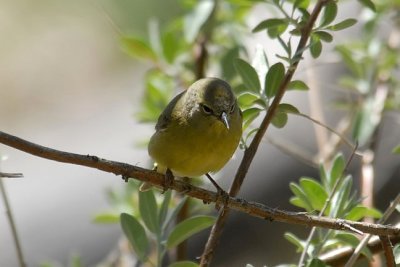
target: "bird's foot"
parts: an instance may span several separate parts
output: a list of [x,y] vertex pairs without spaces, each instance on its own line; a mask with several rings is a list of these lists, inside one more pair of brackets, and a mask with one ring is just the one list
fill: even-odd
[[174,178],[172,171],[169,169],[167,169],[165,175],[164,181],[162,194],[166,192],[170,187],[173,184]]
[[227,205],[230,197],[228,193],[219,186],[211,176],[207,173],[206,174],[207,178],[208,178],[217,190],[216,198],[215,203],[215,208],[218,210],[220,210],[221,206],[220,207],[221,202],[223,207]]

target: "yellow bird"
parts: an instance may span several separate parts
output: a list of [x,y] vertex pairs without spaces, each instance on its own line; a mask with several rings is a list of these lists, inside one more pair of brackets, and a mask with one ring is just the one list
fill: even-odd
[[184,177],[196,177],[206,174],[216,187],[221,190],[207,173],[219,171],[230,159],[238,146],[242,133],[242,115],[236,99],[229,84],[219,78],[204,78],[195,82],[185,91],[174,97],[159,117],[155,127],[156,131],[151,138],[148,147],[148,153],[156,163],[158,172],[166,174],[170,170],[175,176]]

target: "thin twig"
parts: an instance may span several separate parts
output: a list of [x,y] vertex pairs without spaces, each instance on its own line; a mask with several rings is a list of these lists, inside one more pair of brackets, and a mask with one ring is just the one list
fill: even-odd
[[22,178],[23,176],[23,174],[21,173],[8,173],[0,172],[0,178]]
[[396,264],[395,261],[393,253],[393,249],[392,245],[388,236],[379,236],[383,249],[386,261],[386,266],[389,267],[395,267]]
[[[400,227],[389,226],[362,222],[357,222],[346,220],[340,220],[306,214],[303,212],[295,212],[285,211],[268,207],[262,204],[233,197],[226,199],[221,199],[217,193],[203,189],[175,179],[168,188],[189,196],[195,198],[200,199],[207,203],[216,202],[221,205],[225,205],[229,208],[256,217],[271,221],[272,220],[294,224],[303,225],[308,227],[315,226],[338,230],[349,230],[342,225],[346,224],[365,233],[370,233],[376,235],[400,235]],[[155,171],[142,168],[124,163],[104,159],[91,155],[83,155],[61,151],[38,145],[0,131],[0,143],[39,157],[60,162],[84,166],[119,175],[126,181],[131,178],[149,183],[160,188],[165,187],[165,176]]]
[[[13,239],[17,255],[18,262],[20,267],[24,267],[26,266],[21,246],[17,231],[16,226],[11,208],[10,204],[9,203],[7,194],[3,183],[3,179],[0,178],[0,189],[4,204],[5,207],[8,220],[10,226]],[[5,176],[8,177],[10,176]]]
[[[345,266],[345,267],[349,267],[353,266],[360,255],[362,248],[365,247],[372,235],[367,233],[355,249],[352,255],[349,259]],[[379,223],[385,223],[392,213],[396,210],[396,206],[400,203],[400,192],[389,206],[388,208],[384,213],[382,217],[378,222]]]
[[[261,123],[259,128],[248,148],[244,152],[243,158],[237,171],[233,182],[229,191],[229,196],[236,196],[240,190],[242,184],[245,178],[249,168],[258,149],[259,145],[263,138],[285,93],[286,89],[294,74],[306,48],[312,28],[320,13],[323,7],[329,0],[319,0],[316,4],[307,22],[302,30],[302,32],[296,51],[293,62],[289,67],[275,97],[270,106],[266,115]],[[208,266],[213,256],[215,247],[216,247],[222,233],[223,228],[229,214],[229,209],[225,206],[220,212],[215,224],[212,228],[201,258],[200,266]]]

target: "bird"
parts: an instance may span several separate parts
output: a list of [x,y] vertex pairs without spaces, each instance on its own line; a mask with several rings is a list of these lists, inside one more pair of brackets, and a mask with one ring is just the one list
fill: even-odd
[[[166,107],[159,117],[155,127],[155,132],[148,143],[148,153],[155,162],[157,172],[178,177],[198,177],[204,175],[214,184],[218,191],[223,191],[210,175],[220,170],[231,158],[238,146],[242,133],[242,113],[238,105],[237,100],[229,84],[222,79],[210,77],[197,80],[186,90],[174,97]],[[140,189],[144,190],[147,186],[145,182]]]

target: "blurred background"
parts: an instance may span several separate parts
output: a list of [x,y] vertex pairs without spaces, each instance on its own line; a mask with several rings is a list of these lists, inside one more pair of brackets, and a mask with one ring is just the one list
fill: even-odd
[[[0,130],[48,147],[83,154],[88,154],[145,167],[151,167],[146,149],[136,145],[149,139],[155,125],[138,123],[133,116],[139,109],[144,90],[143,77],[150,64],[132,59],[121,49],[119,32],[141,36],[146,36],[149,19],[156,18],[161,24],[182,13],[180,5],[174,0],[66,1],[0,0]],[[116,247],[122,234],[119,225],[99,225],[92,222],[94,214],[107,208],[106,188],[123,188],[125,183],[118,177],[92,169],[49,161],[0,145],[0,155],[8,158],[1,163],[1,171],[24,173],[23,179],[4,179],[5,185],[28,266],[37,266],[43,262],[54,262],[66,267],[72,255],[80,255],[84,266],[96,266]],[[290,262],[296,255],[293,247],[278,254],[277,248],[285,248],[290,246],[281,236],[288,230],[305,233],[305,228],[274,222],[270,223],[234,212],[226,227],[213,266],[244,266],[248,261],[256,266],[282,263],[282,259]],[[259,151],[240,194],[244,198],[282,209],[293,209],[288,200],[291,194],[288,185],[288,181],[296,181],[301,176],[317,177],[319,171],[285,153],[265,141]],[[376,201],[378,208],[384,209],[399,190],[399,159],[394,156],[381,156],[377,162]],[[303,118],[290,118],[290,123],[283,130],[271,129],[267,136],[299,145],[312,155],[316,152],[315,132],[312,123]],[[3,203],[0,204],[4,216],[0,216],[0,266],[17,266],[16,256]],[[381,135],[388,137],[378,150],[381,155],[388,155],[400,136],[397,117],[386,116]],[[315,68],[317,86],[335,84],[335,79],[344,69],[336,63]],[[342,114],[328,105],[340,92],[333,90],[325,94],[322,106],[328,123],[336,124]],[[302,92],[292,92],[284,101],[294,104],[305,113],[309,112],[309,96]],[[207,237],[206,233],[198,236],[189,243],[191,259],[200,256]],[[220,176],[232,177],[241,158],[240,150]],[[263,9],[256,9],[247,20],[252,29],[263,16]],[[309,78],[307,71],[313,64],[313,60],[307,59],[297,74],[303,79]],[[357,33],[357,28],[338,34],[338,39]],[[337,62],[337,58],[331,58],[331,47],[326,46],[327,61]],[[356,177],[360,160],[356,158],[352,165]],[[219,181],[224,188],[229,188],[231,179]],[[273,54],[274,47],[267,47]]]

